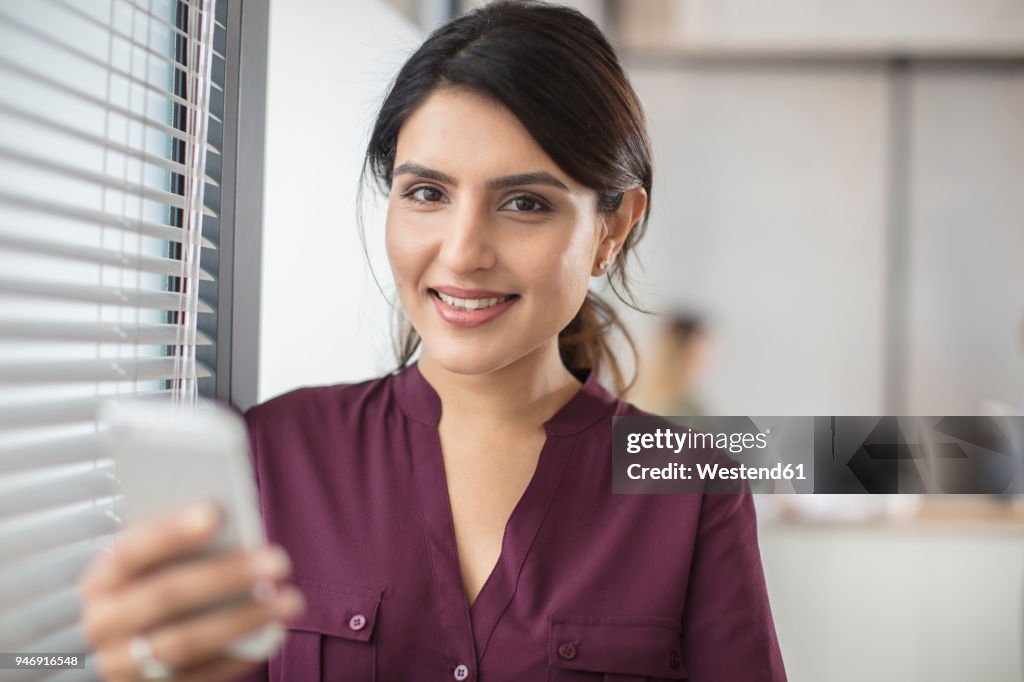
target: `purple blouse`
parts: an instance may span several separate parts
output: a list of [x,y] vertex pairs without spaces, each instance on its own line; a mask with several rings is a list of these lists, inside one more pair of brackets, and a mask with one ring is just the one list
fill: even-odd
[[585,384],[544,426],[547,437],[533,475],[506,524],[499,560],[470,608],[464,593],[438,432],[442,402],[414,364],[392,375],[360,383],[299,388],[246,411],[266,534],[289,551],[294,566],[291,581],[305,594],[308,611],[289,627],[283,646],[268,662],[238,682],[565,681],[603,680],[609,682],[687,679],[696,682],[778,682],[786,679],[767,594],[757,541],[755,510],[748,486],[739,494],[675,495],[612,495],[611,490],[611,416],[649,414],[608,394],[589,370],[574,373]]

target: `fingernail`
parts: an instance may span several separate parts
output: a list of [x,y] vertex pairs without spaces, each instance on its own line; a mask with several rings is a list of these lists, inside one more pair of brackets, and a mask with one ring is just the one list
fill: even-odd
[[250,568],[254,575],[258,576],[283,577],[290,569],[290,563],[287,555],[284,550],[277,546],[271,546],[260,549],[250,560]]
[[281,617],[288,618],[294,617],[303,611],[305,607],[305,600],[300,592],[293,587],[289,587],[278,596],[273,605],[273,609],[276,614]]
[[185,515],[184,521],[184,525],[191,530],[198,531],[204,531],[210,528],[217,521],[218,511],[210,502],[204,501],[189,508]]

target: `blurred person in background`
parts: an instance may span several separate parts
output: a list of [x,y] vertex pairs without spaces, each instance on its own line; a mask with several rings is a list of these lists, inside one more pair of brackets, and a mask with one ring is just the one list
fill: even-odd
[[657,329],[648,354],[640,353],[640,380],[638,388],[631,398],[642,409],[664,416],[702,416],[706,414],[705,406],[699,396],[699,379],[708,362],[711,342],[702,316],[692,312],[678,311],[665,316]]

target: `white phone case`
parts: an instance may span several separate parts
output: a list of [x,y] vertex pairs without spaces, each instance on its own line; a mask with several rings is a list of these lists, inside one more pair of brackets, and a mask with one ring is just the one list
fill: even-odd
[[[215,501],[225,513],[219,534],[200,554],[204,555],[235,548],[252,548],[265,544],[258,497],[249,457],[248,440],[243,420],[231,410],[212,401],[202,400],[196,406],[172,403],[168,400],[119,398],[107,401],[100,409],[99,416],[109,456],[115,459],[115,474],[123,494],[116,509],[127,524],[182,507],[201,499]],[[234,657],[251,661],[267,660],[282,644],[284,633],[280,625],[271,625],[234,642],[227,651]]]

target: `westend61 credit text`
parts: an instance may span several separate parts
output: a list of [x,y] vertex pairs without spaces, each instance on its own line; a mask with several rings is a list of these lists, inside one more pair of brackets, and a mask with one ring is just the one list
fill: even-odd
[[652,494],[691,493],[740,493],[748,490],[761,493],[882,493],[1024,494],[1024,416],[877,417],[843,416],[785,417],[665,417],[653,416],[613,416],[612,492]]
[[[673,463],[659,467],[645,466],[639,463],[629,464],[626,471],[630,479],[670,479],[689,480],[695,477],[706,480],[719,479],[733,479],[756,480],[764,479],[779,480],[806,479],[803,463],[797,465],[777,463],[773,466],[749,466],[740,462],[737,466],[727,466],[717,463],[696,462],[692,465]],[[665,428],[649,432],[627,434],[627,453],[637,454],[647,450],[671,450],[675,455],[686,449],[702,449],[715,448],[733,453],[740,453],[751,448],[763,449],[767,447],[768,433],[701,433],[688,429],[682,433]]]

